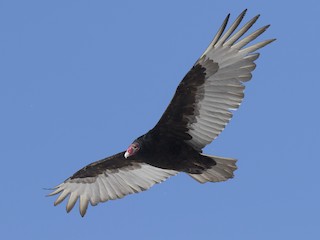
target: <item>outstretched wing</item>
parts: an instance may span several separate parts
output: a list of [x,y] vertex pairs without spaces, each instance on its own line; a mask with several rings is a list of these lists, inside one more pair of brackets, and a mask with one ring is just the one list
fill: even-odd
[[247,11],[245,9],[238,17],[226,32],[224,33],[230,14],[226,18],[210,45],[183,79],[180,83],[172,100],[161,118],[154,129],[161,133],[177,137],[185,141],[190,145],[199,151],[205,146],[213,141],[225,127],[231,118],[232,114],[231,110],[236,110],[239,106],[244,96],[244,87],[243,82],[249,81],[252,77],[251,72],[255,69],[255,65],[254,61],[259,57],[259,53],[253,53],[276,39],[267,40],[247,46],[251,42],[263,33],[270,25],[265,26],[257,30],[240,40],[239,39],[249,30],[259,17],[259,15],[253,18],[237,31],[237,29]]
[[131,161],[124,158],[124,151],[115,155],[88,165],[77,172],[72,176],[59,185],[55,187],[53,192],[48,195],[50,196],[60,194],[53,205],[59,205],[68,195],[69,197],[66,207],[67,212],[71,211],[78,199],[80,199],[79,207],[81,216],[85,215],[89,202],[93,206],[97,205],[98,203],[121,198],[129,194],[136,193],[149,189],[152,186],[165,180],[169,177],[178,173],[175,171],[158,168],[142,162]]

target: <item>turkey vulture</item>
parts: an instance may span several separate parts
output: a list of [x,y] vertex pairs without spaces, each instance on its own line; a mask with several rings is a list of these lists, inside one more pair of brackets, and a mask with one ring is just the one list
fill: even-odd
[[129,194],[136,193],[149,189],[153,185],[181,172],[186,173],[200,183],[224,181],[233,177],[233,173],[237,168],[235,159],[202,154],[202,149],[217,137],[232,117],[232,111],[238,108],[244,96],[244,87],[243,82],[249,81],[256,66],[254,62],[259,56],[255,51],[270,43],[276,39],[267,40],[246,46],[263,33],[270,25],[265,26],[243,37],[260,16],[256,16],[237,30],[246,12],[246,9],[238,17],[225,32],[230,13],[226,18],[211,43],[180,83],[169,105],[155,127],[135,140],[125,151],[87,165],[55,188],[49,196],[60,194],[53,205],[58,205],[69,195],[66,207],[67,213],[73,208],[78,199],[81,217],[85,215],[89,203],[94,206],[101,202],[121,198]]

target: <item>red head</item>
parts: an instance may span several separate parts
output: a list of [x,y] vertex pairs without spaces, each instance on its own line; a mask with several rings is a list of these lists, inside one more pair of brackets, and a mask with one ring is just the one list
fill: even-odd
[[126,151],[124,155],[125,158],[127,158],[134,155],[139,151],[140,147],[139,143],[135,142],[131,144]]

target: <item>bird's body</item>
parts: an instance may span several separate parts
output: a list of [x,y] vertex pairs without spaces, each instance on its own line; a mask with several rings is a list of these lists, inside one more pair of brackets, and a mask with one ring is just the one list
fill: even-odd
[[[141,147],[140,151],[134,156],[127,158],[124,157],[125,152],[121,152],[105,159],[101,160],[101,173],[106,167],[109,169],[120,167],[118,163],[113,167],[110,160],[113,159],[121,160],[124,165],[131,163],[146,163],[158,168],[179,171],[177,172],[198,173],[216,164],[208,157],[203,155],[186,144],[173,139],[164,138],[166,144],[162,144],[154,134],[151,131],[146,134],[138,138],[135,142],[139,142]],[[89,177],[97,175],[98,168],[97,167],[97,161],[91,165],[86,166],[75,174],[70,178]],[[93,167],[94,172],[90,172],[90,167]]]
[[199,173],[205,169],[211,166],[215,165],[215,162],[203,155],[192,147],[186,143],[179,140],[171,136],[162,136],[156,131],[149,131],[148,133],[142,136],[136,140],[140,143],[141,148],[137,154],[127,159],[130,160],[139,160],[149,164],[155,167],[189,173]]
[[80,215],[85,215],[89,203],[93,206],[108,200],[121,198],[129,194],[144,191],[153,185],[181,172],[185,172],[200,183],[224,181],[233,177],[233,172],[237,169],[235,159],[202,154],[202,149],[217,137],[232,117],[232,111],[238,108],[244,96],[244,87],[243,82],[249,81],[252,77],[251,73],[255,68],[255,61],[260,55],[254,52],[275,40],[274,39],[262,41],[247,47],[246,45],[262,34],[269,26],[263,27],[245,37],[243,37],[260,16],[255,17],[235,32],[247,11],[243,11],[226,32],[224,32],[229,18],[229,14],[211,43],[180,83],[173,98],[157,124],[150,131],[133,141],[127,150],[88,165],[77,172],[61,184],[55,187],[51,195],[60,194],[55,202],[55,206],[69,196],[66,208],[68,212],[72,209],[79,198]]

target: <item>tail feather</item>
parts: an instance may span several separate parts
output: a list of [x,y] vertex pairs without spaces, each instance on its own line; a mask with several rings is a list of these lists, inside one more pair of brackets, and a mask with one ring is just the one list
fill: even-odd
[[212,159],[217,163],[213,166],[207,169],[201,173],[199,174],[188,174],[197,181],[201,183],[210,182],[216,182],[225,181],[231,178],[233,178],[234,174],[232,173],[237,169],[236,162],[237,160],[231,158],[227,158],[215,156],[203,155]]

